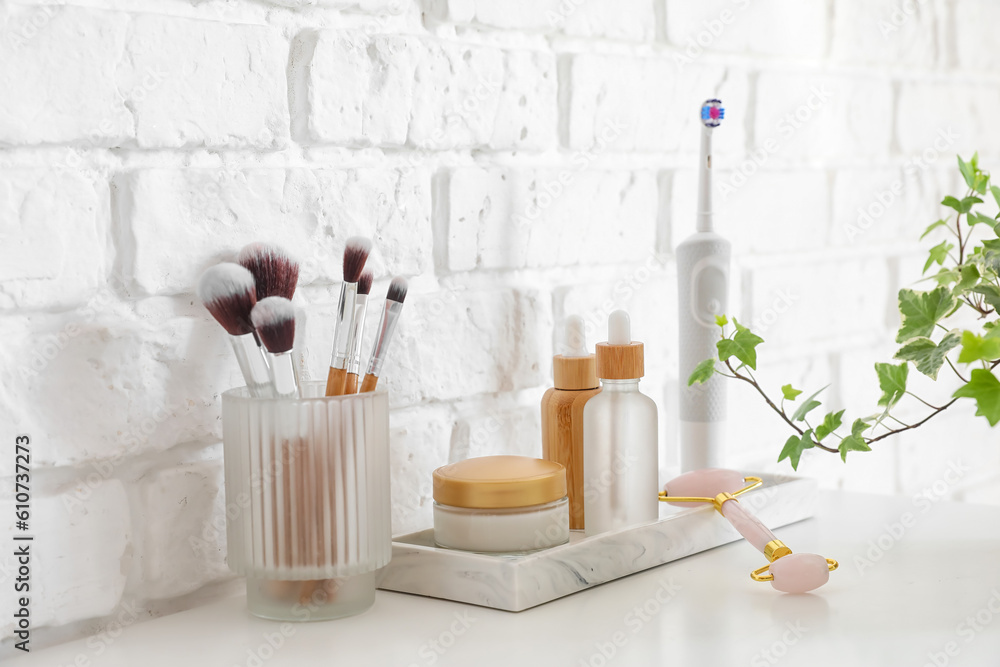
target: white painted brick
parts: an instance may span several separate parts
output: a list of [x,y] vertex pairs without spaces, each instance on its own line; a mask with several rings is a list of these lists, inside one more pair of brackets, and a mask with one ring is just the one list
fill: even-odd
[[871,169],[867,168],[840,169],[835,173],[833,188],[833,222],[830,229],[830,242],[835,245],[863,247],[873,243],[894,243],[916,242],[927,226],[939,217],[939,203],[951,190],[952,173],[943,170],[952,156],[941,154],[940,158],[930,163],[915,161],[900,168]]
[[505,77],[501,88],[490,146],[494,148],[545,149],[555,146],[558,130],[558,108],[556,103],[558,82],[555,55],[539,51],[506,51],[505,56]]
[[[584,319],[588,349],[593,351],[596,343],[608,340],[607,319],[613,310],[624,309],[629,313],[633,340],[644,342],[644,357],[647,374],[663,376],[669,371],[676,375],[677,347],[676,303],[677,297],[675,266],[663,258],[650,254],[647,259],[616,272],[611,279],[556,287],[553,294],[555,326],[552,333],[553,348],[557,353],[562,349],[564,321],[571,315],[579,315]],[[545,369],[550,381],[552,369],[550,362]]]
[[[132,557],[129,508],[124,488],[117,479],[90,484],[82,483],[68,488],[60,493],[44,494],[36,487],[32,499],[32,533],[35,537],[31,567],[31,627],[36,631],[47,626],[58,626],[110,614],[122,598]],[[0,595],[0,638],[12,637],[13,628],[14,595]],[[0,576],[6,588],[12,585],[7,576],[16,571],[11,547],[0,554]],[[0,534],[6,545],[12,545],[12,522],[5,522]],[[7,517],[13,514],[13,499],[5,496],[0,503]],[[39,637],[33,633],[32,642]],[[37,471],[33,480],[38,481]]]
[[555,60],[550,54],[501,51],[493,47],[438,41],[409,36],[330,32],[318,33],[308,73],[309,138],[315,142],[354,145],[411,145],[436,151],[463,146],[499,148],[539,148],[555,142],[556,79]]
[[[150,451],[162,451],[180,442],[220,437],[218,393],[243,383],[223,331],[199,306],[196,317],[173,317],[149,307],[137,317],[111,301],[112,297],[104,293],[83,308],[62,314],[7,318],[0,323],[7,344],[0,355],[5,374],[0,405],[0,418],[38,439],[35,456],[39,465],[76,465],[107,479],[123,461]],[[7,460],[0,463],[0,473],[9,472]]]
[[827,7],[822,3],[787,0],[710,0],[706,2],[686,2],[682,0],[666,0],[666,33],[670,42],[682,49],[686,58],[696,59],[706,50],[819,58],[825,53],[827,26]]
[[953,5],[954,21],[958,33],[955,40],[959,66],[973,70],[995,70],[1000,64],[1000,55],[993,46],[994,41],[990,27],[995,26],[1000,19],[1000,7],[995,3],[988,0],[964,0]]
[[289,119],[285,74],[288,58],[288,44],[274,28],[138,15],[132,22],[122,62],[117,74],[117,83],[135,119],[136,139],[140,147],[151,148],[193,146],[279,148],[288,141]]
[[[947,12],[944,6],[929,2],[902,3],[895,0],[838,0],[833,9],[834,18],[831,55],[834,60],[855,63],[864,63],[878,66],[887,63],[900,64],[910,67],[922,66],[932,67],[943,59],[944,51],[941,44],[941,24],[947,22]],[[960,45],[968,40],[962,39]]]
[[449,460],[454,461],[476,457],[500,455],[512,455],[541,458],[542,454],[540,404],[528,406],[512,406],[486,403],[488,405],[475,405],[459,413],[452,436]]
[[902,151],[909,154],[919,154],[925,151],[936,151],[945,155],[961,154],[967,157],[977,150],[996,152],[991,147],[1000,145],[1000,131],[994,121],[994,110],[1000,106],[1000,87],[989,84],[974,84],[914,82],[901,84],[896,111],[897,126],[896,133]]
[[[460,284],[450,284],[431,292],[418,292],[411,287],[380,382],[390,389],[390,406],[395,408],[412,406],[423,401],[452,400],[484,393],[505,392],[539,386],[544,382],[551,352],[547,339],[552,326],[550,311],[540,294],[533,292],[502,290],[470,291]],[[313,374],[328,367],[337,295],[332,293],[326,299],[306,306],[309,322],[304,357]],[[378,295],[369,315],[365,349],[367,355],[380,312],[384,287],[376,285],[372,293]]]
[[[735,254],[763,255],[822,247],[828,235],[830,200],[826,171],[808,169],[765,171],[751,157],[743,161],[717,160],[719,171],[713,171],[713,220],[718,232],[731,241]],[[674,248],[695,232],[696,219],[697,175],[692,169],[673,174],[670,200],[671,220],[671,244]]]
[[655,177],[651,172],[612,172],[578,169],[571,165],[561,170],[536,170],[470,167],[451,171],[443,197],[448,196],[447,239],[448,267],[453,270],[535,267],[645,260],[655,243],[657,195]]
[[208,583],[232,576],[226,564],[226,514],[222,460],[206,460],[149,472],[138,480],[135,493],[137,497],[136,514],[142,532],[136,538],[143,593],[146,598],[159,599],[175,597],[194,591]]
[[0,142],[17,145],[72,142],[90,145],[115,145],[134,136],[132,117],[116,82],[116,69],[124,47],[129,20],[127,15],[51,5],[44,7],[21,6],[4,3],[0,10],[0,60],[2,64],[4,93],[0,98]]
[[[505,392],[539,386],[545,381],[545,368],[552,353],[546,339],[552,326],[550,310],[537,292],[505,290],[470,292],[458,287],[446,287],[437,292],[408,295],[404,317],[400,319],[392,352],[384,370],[386,385],[394,395],[393,400],[396,405],[412,404],[424,400],[449,400],[486,393]],[[456,358],[455,350],[464,350],[460,358]]]
[[398,14],[413,0],[263,0],[268,3],[291,8],[304,8],[316,5],[351,11],[358,11],[368,13],[383,13]]
[[26,8],[5,12],[6,24],[18,27],[35,17],[48,18],[33,38],[0,43],[0,60],[11,64],[6,70],[13,78],[0,105],[0,142],[19,144],[72,142],[88,146],[137,145],[146,148],[201,146],[276,148],[287,142],[289,121],[285,75],[289,47],[279,32],[272,28],[148,15],[130,16],[124,13],[53,6],[43,10]]
[[884,317],[889,299],[895,300],[889,292],[889,271],[884,261],[877,258],[830,258],[803,256],[777,263],[747,269],[742,275],[744,294],[743,317],[747,323],[759,322],[768,334],[763,337],[778,348],[814,341],[834,340],[840,337],[886,335]]
[[650,0],[625,0],[615,3],[589,2],[585,0],[449,0],[438,0],[430,4],[430,14],[435,20],[460,24],[523,31],[562,32],[578,36],[644,41],[650,40],[655,32],[655,18],[653,4]]
[[433,525],[433,497],[432,476],[433,470],[449,462],[449,450],[453,421],[448,411],[441,407],[435,406],[393,411],[390,417],[390,460],[393,502],[392,519],[393,535],[400,535],[428,528]]
[[369,263],[376,275],[420,273],[431,268],[431,250],[429,177],[422,169],[365,169],[346,170],[262,169],[241,171],[140,169],[118,180],[120,211],[131,226],[129,264],[134,283],[143,292],[153,294],[191,293],[202,270],[220,260],[231,259],[243,244],[259,240],[277,241],[301,262],[300,284],[340,281],[342,247],[348,237],[359,234],[373,237],[377,249]]
[[629,151],[642,152],[677,151],[697,153],[701,123],[699,110],[706,97],[713,95],[723,100],[727,109],[726,122],[713,135],[715,153],[721,155],[742,154],[744,147],[743,119],[747,113],[747,80],[745,72],[738,68],[712,65],[684,65],[665,58],[644,58],[583,54],[569,57],[561,84],[568,88],[563,134],[567,147],[580,151],[584,159],[607,152]]
[[761,73],[758,79],[757,100],[755,119],[755,148],[785,158],[832,159],[880,156],[888,153],[892,132],[892,98],[891,83],[887,76],[833,75],[814,73],[786,73],[771,71]]
[[83,171],[22,169],[0,171],[0,308],[23,307],[27,308],[62,307],[81,303],[95,292],[104,279],[110,265],[109,238],[110,214],[108,188],[95,174]]

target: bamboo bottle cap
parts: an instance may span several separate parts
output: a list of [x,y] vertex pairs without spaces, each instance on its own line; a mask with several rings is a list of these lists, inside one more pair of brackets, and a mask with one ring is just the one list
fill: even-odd
[[631,342],[629,315],[624,311],[619,310],[612,312],[609,318],[609,341],[605,343],[597,343],[596,348],[597,374],[599,378],[611,380],[637,379],[644,376],[644,348],[642,342]]
[[553,357],[554,388],[560,390],[587,390],[599,387],[596,357],[592,355],[576,357],[557,355]]

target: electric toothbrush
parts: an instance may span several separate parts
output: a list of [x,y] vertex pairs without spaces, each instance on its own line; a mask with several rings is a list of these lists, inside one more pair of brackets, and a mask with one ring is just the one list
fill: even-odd
[[698,202],[696,233],[679,245],[676,250],[678,268],[680,423],[680,460],[682,473],[704,468],[723,468],[724,433],[726,412],[726,397],[722,380],[716,375],[703,384],[688,386],[688,378],[699,362],[717,355],[716,343],[720,336],[715,317],[726,313],[728,306],[728,288],[731,244],[713,231],[711,179],[712,157],[712,129],[718,127],[724,117],[724,110],[719,99],[709,99],[701,107],[701,133]]

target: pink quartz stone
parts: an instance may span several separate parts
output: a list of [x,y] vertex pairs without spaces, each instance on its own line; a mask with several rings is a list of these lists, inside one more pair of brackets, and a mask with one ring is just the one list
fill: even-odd
[[[725,492],[732,493],[746,486],[742,474],[733,470],[709,468],[684,473],[667,483],[664,487],[668,497],[702,497],[713,498],[720,493]],[[691,505],[691,503],[675,503],[679,505]]]
[[777,538],[760,520],[736,500],[728,500],[722,504],[721,510],[723,515],[746,540],[760,552],[764,554],[766,545]]
[[806,553],[793,553],[780,558],[771,563],[769,570],[773,577],[772,585],[776,590],[789,593],[802,593],[816,589],[825,584],[829,579],[829,569],[826,559],[819,555]]

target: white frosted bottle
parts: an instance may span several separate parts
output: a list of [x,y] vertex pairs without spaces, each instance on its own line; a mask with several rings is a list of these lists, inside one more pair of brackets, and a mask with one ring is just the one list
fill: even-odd
[[584,500],[585,534],[589,536],[634,525],[657,521],[659,508],[658,487],[657,409],[654,401],[639,391],[638,384],[644,373],[643,343],[631,341],[629,319],[627,312],[619,310],[612,313],[609,319],[609,342],[596,345],[597,371],[603,390],[587,402],[584,409]]

